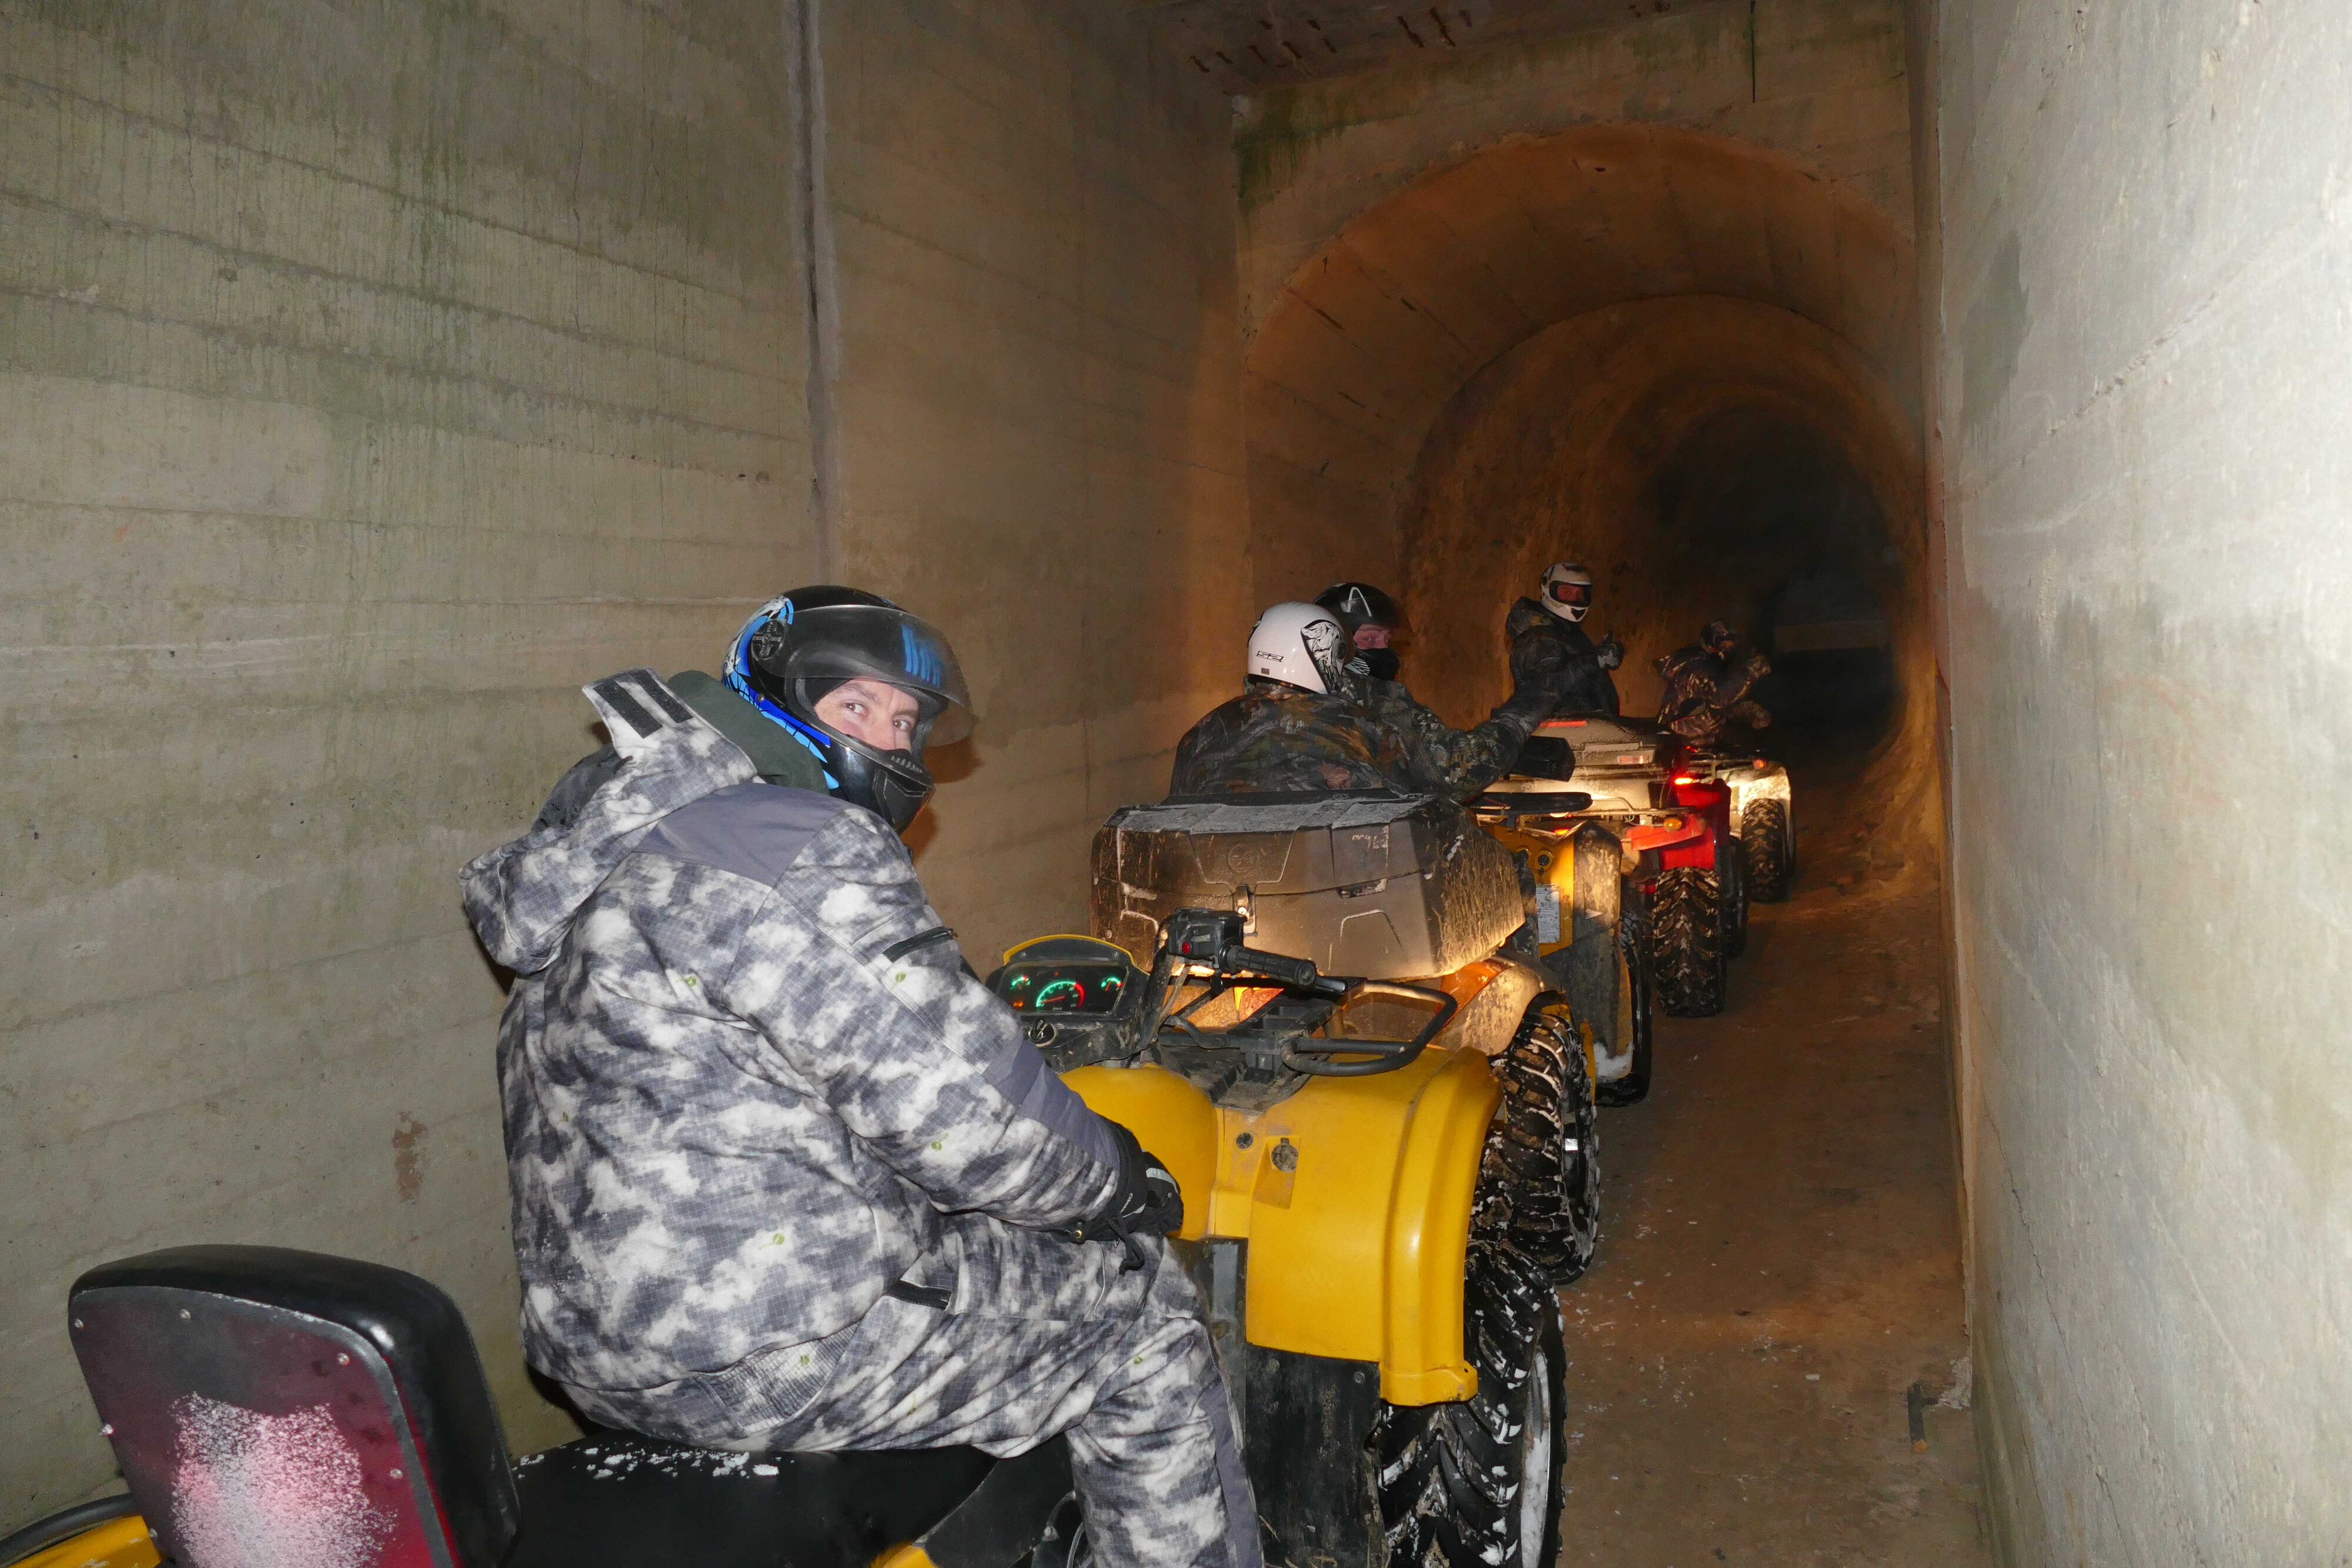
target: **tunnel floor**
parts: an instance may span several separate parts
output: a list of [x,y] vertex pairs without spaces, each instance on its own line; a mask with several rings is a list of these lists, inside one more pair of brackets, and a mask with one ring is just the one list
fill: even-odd
[[1643,1105],[1603,1114],[1604,1239],[1595,1267],[1563,1296],[1570,1333],[1571,1434],[1564,1478],[1563,1563],[1632,1568],[1703,1568],[1708,1564],[1988,1564],[1969,1415],[1944,1406],[1926,1411],[1927,1452],[1913,1450],[1906,1395],[1916,1380],[1932,1399],[1951,1388],[1964,1354],[1955,1184],[1938,1007],[1938,916],[1932,879],[1873,880],[1859,817],[1846,807],[1854,769],[1832,761],[1825,768],[1792,765],[1801,816],[1801,883],[1788,904],[1756,906],[1748,954],[1735,964],[1726,1012],[1708,1020],[1660,1019],[1655,1087]]

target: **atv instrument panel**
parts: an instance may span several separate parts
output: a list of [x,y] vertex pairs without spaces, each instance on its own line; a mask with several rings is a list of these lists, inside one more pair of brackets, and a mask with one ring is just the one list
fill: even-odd
[[1056,1071],[1131,1052],[1132,1036],[1147,979],[1122,948],[1091,937],[1058,936],[1037,938],[1005,952],[1003,965],[989,977],[987,985],[1022,1018],[1024,1035],[1043,1051]]

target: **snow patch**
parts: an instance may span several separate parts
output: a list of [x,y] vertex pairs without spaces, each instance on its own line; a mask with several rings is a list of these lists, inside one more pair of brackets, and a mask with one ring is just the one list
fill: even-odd
[[391,1514],[372,1505],[365,1492],[362,1461],[323,1404],[274,1417],[191,1393],[173,1404],[175,1466],[172,1490],[173,1529],[186,1568],[373,1568],[395,1522]]

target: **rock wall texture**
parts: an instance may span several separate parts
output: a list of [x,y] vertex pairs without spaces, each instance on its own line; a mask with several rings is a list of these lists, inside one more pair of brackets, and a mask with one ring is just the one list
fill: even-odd
[[2352,1500],[2341,1483],[2352,1448],[2352,1064],[2342,1046],[2352,991],[2339,760],[2352,744],[2352,549],[2347,298],[2352,298],[2351,12],[2316,0],[2180,0],[2148,6],[1935,5],[1929,21],[1937,111],[1939,502],[1948,542],[1959,1096],[1969,1178],[1976,1378],[1988,1481],[2007,1560],[2015,1563],[2334,1563],[2352,1547]]
[[1230,586],[1244,557],[1229,106],[1166,62],[1130,18],[1076,0],[795,6],[263,0],[26,3],[0,14],[0,651],[11,675],[0,718],[9,752],[0,857],[0,1527],[106,1483],[111,1471],[63,1333],[65,1285],[90,1262],[177,1241],[261,1240],[387,1260],[441,1281],[468,1311],[518,1448],[570,1430],[530,1389],[517,1354],[490,1045],[500,990],[456,909],[454,868],[524,822],[559,770],[596,743],[577,685],[621,667],[714,668],[730,631],[769,591],[834,573],[896,593],[949,628],[976,678],[987,723],[949,776],[920,851],[939,904],[981,963],[1007,937],[1068,925],[1083,908],[1087,831],[1112,801],[1156,794],[1182,726],[1223,691],[1247,612]]

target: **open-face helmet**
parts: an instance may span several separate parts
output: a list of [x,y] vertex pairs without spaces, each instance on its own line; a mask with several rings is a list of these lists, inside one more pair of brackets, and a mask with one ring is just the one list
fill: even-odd
[[[928,742],[951,743],[970,733],[972,723],[968,688],[951,647],[936,628],[877,594],[821,584],[794,591],[767,601],[745,624],[727,656],[726,684],[814,752],[823,765],[831,794],[879,814],[897,831],[904,831],[936,786],[922,757]],[[917,698],[919,712],[910,749],[883,751],[828,727],[816,714],[816,704],[841,684],[865,678],[898,687]]]
[[[1395,680],[1401,669],[1401,655],[1391,641],[1410,629],[1402,607],[1389,594],[1374,585],[1359,581],[1343,581],[1328,588],[1314,602],[1335,615],[1354,648],[1354,658],[1364,665],[1368,674],[1383,680]],[[1365,628],[1377,628],[1384,634],[1367,639],[1363,634]]]
[[1247,658],[1248,673],[1318,693],[1331,694],[1344,688],[1343,670],[1351,652],[1338,618],[1318,604],[1288,601],[1273,605],[1261,615],[1250,636]]
[[1593,579],[1580,563],[1562,560],[1552,565],[1545,573],[1541,599],[1542,607],[1554,615],[1572,622],[1580,622],[1593,604]]

